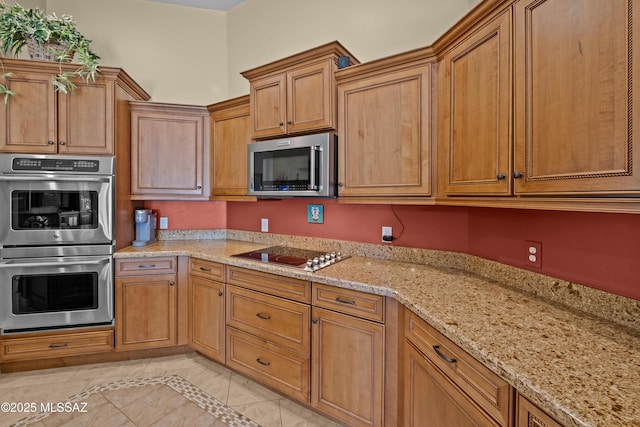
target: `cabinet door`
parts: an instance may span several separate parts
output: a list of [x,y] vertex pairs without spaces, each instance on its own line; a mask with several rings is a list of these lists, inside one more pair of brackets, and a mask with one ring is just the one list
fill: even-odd
[[497,195],[511,195],[512,148],[511,129],[512,94],[511,85],[511,13],[510,8],[445,53],[440,70],[440,113],[439,178],[443,180],[445,194],[452,195],[476,194]]
[[312,316],[313,320],[312,343],[312,406],[350,425],[357,426],[381,426],[383,418],[384,325],[323,309],[314,307]]
[[162,275],[127,277],[116,278],[116,347],[117,351],[172,346],[177,344],[176,328],[177,320],[177,297],[176,275]]
[[515,181],[515,194],[585,194],[638,192],[640,188],[640,161],[636,153],[640,152],[640,144],[634,132],[638,127],[638,93],[632,89],[640,67],[640,57],[632,48],[640,45],[640,12],[635,1],[621,0],[599,1],[521,0],[515,3],[515,107],[516,168],[523,176]]
[[491,426],[496,427],[501,426],[479,408],[474,402],[458,389],[456,385],[448,378],[424,356],[411,345],[406,342],[405,347],[405,425],[419,427],[437,427],[446,426],[467,427]]
[[44,154],[56,153],[58,144],[57,133],[56,102],[56,94],[50,80],[52,75],[46,74],[16,72],[5,78],[5,85],[18,95],[9,98],[6,106],[0,106],[0,151],[9,152]]
[[249,98],[245,96],[246,100],[244,105],[236,106],[227,109],[211,112],[212,161],[212,177],[211,194],[215,199],[232,200],[248,198],[253,199],[256,198],[247,196],[248,185],[247,154],[247,146],[251,141],[251,121],[249,113]]
[[211,358],[222,363],[225,363],[225,303],[224,284],[192,275],[189,279],[188,298],[189,302],[188,333],[189,345],[193,348]]
[[66,95],[58,93],[58,151],[62,154],[114,154],[114,128],[113,124],[114,104],[114,82],[104,79],[97,78],[95,82],[84,83],[78,82],[76,90]]
[[335,119],[335,107],[331,108],[335,101],[335,94],[331,92],[336,88],[332,83],[332,61],[324,61],[323,62],[296,69],[287,73],[287,133],[293,133],[328,128],[333,128]]
[[339,122],[339,168],[340,196],[425,196],[431,193],[430,164],[431,65],[427,64],[415,68],[341,84],[338,88]]
[[561,424],[558,423],[537,407],[525,398],[519,395],[518,398],[518,416],[516,422],[516,427],[561,427]]
[[253,137],[258,138],[262,138],[271,136],[282,135],[286,133],[286,76],[284,73],[277,75],[255,80],[250,83],[250,99]]
[[205,117],[200,114],[180,113],[174,110],[161,111],[163,107],[159,106],[157,111],[132,111],[132,199],[167,198],[179,198],[204,199],[204,177],[203,173],[205,150]]

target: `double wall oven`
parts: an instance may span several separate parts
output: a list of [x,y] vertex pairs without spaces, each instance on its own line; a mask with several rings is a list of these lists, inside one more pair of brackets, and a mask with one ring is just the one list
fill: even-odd
[[114,236],[114,158],[109,156],[92,157],[82,156],[0,154],[0,329],[2,334],[113,324],[114,314],[113,254],[115,245]]

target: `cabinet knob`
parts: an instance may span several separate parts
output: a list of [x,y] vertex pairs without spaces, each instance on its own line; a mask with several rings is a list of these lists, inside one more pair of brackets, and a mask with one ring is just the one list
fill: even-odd
[[203,186],[199,185],[197,187],[198,190],[202,189],[202,187]]
[[522,173],[518,171],[514,171],[513,174],[513,178],[518,179],[523,177]]
[[312,322],[313,324],[317,324],[318,323],[318,319],[313,319]]
[[342,182],[338,182],[337,186],[338,184],[338,187],[343,187],[344,184]]
[[502,180],[506,178],[505,174],[502,173],[498,173],[497,175],[497,179],[500,180]]
[[54,145],[54,142],[52,141],[47,141],[47,144],[50,145]]
[[174,286],[175,284],[175,282],[174,281],[170,281],[169,284],[170,286]]
[[283,122],[279,122],[279,126],[283,126],[285,124]]
[[218,296],[223,296],[223,292],[221,291],[219,291],[218,294]]
[[293,121],[289,120],[288,119],[287,124],[292,124],[292,122]]
[[65,145],[65,141],[60,141],[59,144],[61,145]]

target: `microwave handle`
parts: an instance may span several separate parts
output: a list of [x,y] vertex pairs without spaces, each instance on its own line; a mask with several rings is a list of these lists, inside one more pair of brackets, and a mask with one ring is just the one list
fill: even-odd
[[311,190],[318,191],[319,189],[318,183],[316,183],[316,173],[315,175],[316,168],[320,168],[320,173],[322,173],[322,156],[319,156],[319,160],[320,164],[316,166],[316,152],[322,151],[322,148],[319,146],[310,146],[310,169],[309,173],[310,177],[309,189]]

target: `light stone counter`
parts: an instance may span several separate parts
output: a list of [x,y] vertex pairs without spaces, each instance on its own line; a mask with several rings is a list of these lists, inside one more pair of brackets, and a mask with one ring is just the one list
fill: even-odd
[[523,395],[567,426],[640,426],[640,334],[637,330],[616,324],[541,298],[520,290],[460,269],[356,256],[314,273],[230,257],[233,254],[268,246],[264,243],[228,240],[163,240],[142,248],[126,248],[117,252],[115,258],[185,255],[392,297],[399,301],[511,384]]

